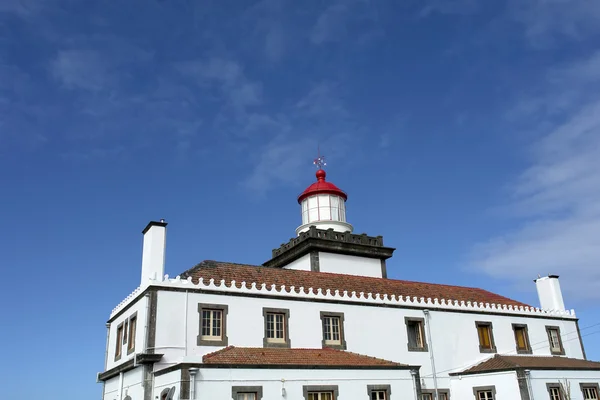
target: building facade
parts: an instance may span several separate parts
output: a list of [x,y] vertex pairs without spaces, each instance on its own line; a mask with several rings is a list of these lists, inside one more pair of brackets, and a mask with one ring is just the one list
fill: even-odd
[[600,363],[587,361],[575,311],[565,309],[558,276],[539,277],[535,282],[541,305],[537,308],[481,289],[388,279],[387,264],[395,249],[384,245],[382,236],[356,235],[346,217],[346,194],[326,179],[325,170],[318,169],[317,180],[298,197],[302,218],[295,237],[272,252],[271,258],[260,266],[204,261],[173,278],[164,275],[166,221],[152,222],[144,229],[141,284],[113,310],[108,321],[105,368],[97,377],[104,384],[103,400],[233,399],[238,400],[278,399],[299,400],[445,400],[452,399],[501,400],[599,400]]

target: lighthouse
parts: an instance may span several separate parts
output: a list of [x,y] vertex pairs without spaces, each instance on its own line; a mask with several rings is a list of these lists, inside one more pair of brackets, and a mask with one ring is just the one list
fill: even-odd
[[314,162],[318,167],[316,174],[316,181],[306,188],[298,197],[298,202],[301,207],[302,224],[296,230],[296,234],[299,235],[307,230],[312,226],[322,229],[332,229],[338,232],[353,232],[353,226],[346,221],[346,208],[347,194],[331,182],[326,181],[326,172],[322,167],[325,165],[324,158],[320,156]]

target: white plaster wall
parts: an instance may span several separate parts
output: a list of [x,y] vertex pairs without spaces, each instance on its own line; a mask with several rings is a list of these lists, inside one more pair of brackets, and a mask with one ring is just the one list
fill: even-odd
[[122,400],[128,395],[134,400],[143,400],[143,372],[141,367],[123,373],[122,392],[120,389],[120,376],[118,375],[105,382],[104,391],[104,400]]
[[[159,291],[157,294],[157,304],[155,346],[155,352],[164,355],[160,363],[167,366],[180,360],[188,354],[188,350],[196,348],[196,334],[193,333],[199,329],[199,322],[198,303],[202,302],[203,295],[184,292],[177,292]],[[211,299],[222,301],[218,304],[226,304],[226,296],[216,296]]]
[[307,254],[291,262],[284,267],[284,269],[297,270],[309,271],[311,270],[310,261],[310,256],[311,255]]
[[[145,330],[147,311],[147,299],[144,295],[134,303],[123,313],[113,321],[110,324],[108,343],[108,353],[107,366],[106,371],[133,358],[135,352],[142,352],[144,344]],[[131,317],[137,311],[137,316],[135,346],[135,351],[129,355],[127,353],[127,344],[119,344],[122,348],[122,354],[120,360],[114,362],[116,346],[117,327],[123,322]]]
[[[156,368],[161,369],[185,358],[188,362],[201,362],[203,355],[220,349],[220,347],[196,346],[196,339],[199,332],[199,322],[198,303],[228,304],[227,327],[228,344],[240,347],[262,347],[264,333],[262,307],[290,309],[289,332],[292,348],[320,348],[322,337],[320,311],[343,312],[345,317],[344,330],[348,350],[354,352],[412,365],[422,365],[421,374],[428,388],[432,387],[430,356],[429,352],[411,352],[407,350],[406,316],[424,317],[423,310],[292,300],[285,300],[262,297],[251,297],[189,292],[186,309],[186,292],[158,291],[156,345],[165,356]],[[494,355],[480,352],[475,324],[476,320],[492,322],[495,342],[499,353],[516,354],[512,323],[527,323],[534,355],[550,355],[545,325],[559,325],[563,333],[576,332],[575,321],[455,312],[432,311],[430,317],[432,339],[428,338],[428,346],[433,346],[437,374],[447,376],[439,379],[439,388],[446,388],[450,385],[447,373],[462,370]],[[567,357],[582,358],[579,340],[564,341]],[[187,311],[187,330],[184,329]]]
[[353,232],[353,228],[352,225],[346,222],[338,221],[315,221],[299,226],[296,230],[297,235],[300,235],[300,233],[305,232],[309,230],[311,226],[315,226],[319,229],[327,230],[328,229],[332,229],[337,232]]
[[[495,386],[496,392],[495,400],[520,400],[521,398],[515,371],[502,372],[490,374],[485,374],[457,377],[453,377],[451,381],[451,399],[464,400],[477,400],[473,392],[473,387],[491,386]],[[538,397],[541,399],[547,399],[547,397]]]
[[546,385],[548,383],[561,383],[565,387],[567,383],[570,383],[571,396],[571,400],[583,400],[583,394],[580,388],[580,383],[589,383],[600,384],[600,371],[547,371],[541,370],[539,371],[531,371],[530,376],[531,388],[535,399],[545,399],[549,397]]
[[[527,324],[530,342],[534,355],[550,355],[549,345],[545,325],[559,326],[563,335],[568,332],[576,332],[576,326],[574,321],[555,320],[536,318],[482,314],[455,313],[432,311],[430,315],[430,327],[433,338],[433,344],[435,353],[436,369],[439,372],[453,369],[457,372],[494,355],[487,353],[480,353],[478,338],[475,321],[490,321],[493,325],[493,335],[498,354],[517,355],[512,323]],[[568,340],[563,339],[566,355],[575,358],[583,358],[579,340]]]
[[319,252],[319,264],[320,272],[326,272],[360,276],[377,277],[381,278],[381,261],[378,259],[329,253],[325,252]]
[[[218,399],[226,400],[232,398],[232,386],[263,386],[263,400],[274,400],[278,399],[293,400],[305,400],[303,393],[303,386],[332,385],[338,385],[339,399],[350,400],[369,400],[367,389],[367,385],[382,385],[389,384],[391,388],[391,400],[415,400],[414,382],[409,370],[291,370],[275,369],[271,370],[259,369],[200,369],[196,379],[196,399]],[[286,396],[282,397],[282,387],[286,388]]]
[[[152,399],[156,399],[165,388],[170,388],[174,386],[176,389],[173,398],[178,400],[180,397],[181,374],[181,370],[176,370],[162,375],[154,376],[154,381]],[[136,398],[131,400],[137,400]]]
[[104,382],[104,400],[114,400],[118,399],[119,393],[119,377],[117,374],[117,376],[110,379]]

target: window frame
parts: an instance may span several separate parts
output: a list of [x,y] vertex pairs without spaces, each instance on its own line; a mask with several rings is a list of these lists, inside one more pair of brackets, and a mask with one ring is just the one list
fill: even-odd
[[[199,329],[197,337],[197,345],[200,346],[216,346],[214,347],[228,346],[227,325],[228,305],[220,304],[198,303],[199,323]],[[202,324],[203,312],[204,310],[221,311],[222,315],[221,320],[221,340],[213,340],[203,339],[202,330]]]
[[262,386],[232,386],[232,398],[233,400],[237,400],[238,398],[238,394],[248,393],[252,393],[256,394],[256,400],[261,400],[263,396],[263,390]]
[[[560,328],[559,326],[545,326],[548,338],[549,344],[549,348],[551,355],[565,355],[565,349],[562,340]],[[556,330],[559,343],[560,349],[559,351],[554,351],[552,347],[552,343],[551,332],[552,330]]]
[[[407,336],[407,347],[408,351],[419,352],[428,352],[428,345],[426,331],[425,322],[425,318],[411,317],[405,317],[405,321]],[[411,346],[410,340],[409,329],[410,329],[409,324],[415,322],[419,323],[421,324],[423,347],[417,347]]]
[[[337,312],[321,311],[320,313],[322,336],[322,348],[331,348],[341,350],[346,350],[347,346],[345,338],[344,319],[344,313]],[[326,344],[325,338],[324,319],[327,318],[339,318],[340,328],[340,344]]]
[[[127,333],[128,337],[127,350],[127,356],[135,351],[136,338],[135,338],[137,331],[137,312],[135,312],[129,317],[127,327],[128,332]],[[132,327],[134,327],[133,333],[132,331]]]
[[124,322],[121,322],[118,326],[117,324],[116,333],[116,344],[114,356],[114,361],[117,361],[121,359],[123,351],[122,352],[124,329]]
[[385,400],[390,400],[391,398],[391,385],[377,384],[379,385],[367,385],[367,389],[368,399],[372,400],[372,394],[373,392],[377,392],[384,391],[386,396]]
[[[529,339],[528,326],[527,324],[521,324],[513,323],[512,326],[515,342],[515,347],[518,354],[531,354],[533,353]],[[524,338],[526,346],[526,349],[520,349],[518,344],[517,335],[517,329],[523,329],[524,333]]]
[[565,400],[565,392],[563,387],[561,383],[546,383],[547,391],[548,391],[549,399],[552,400],[552,389],[558,389],[559,393],[559,400]]
[[585,397],[585,393],[584,389],[595,389],[597,398],[600,398],[600,386],[598,383],[586,382],[580,382],[580,387],[582,394],[584,400],[588,400]]
[[[263,307],[263,320],[264,328],[263,343],[263,347],[268,348],[291,348],[291,342],[289,338],[289,321],[290,313],[289,309],[271,308]],[[270,341],[270,338],[267,337],[267,314],[278,314],[283,315],[284,321],[283,320],[284,328],[284,336],[283,341]]]
[[496,390],[495,386],[479,386],[477,387],[473,387],[473,391],[474,397],[476,400],[480,400],[478,394],[485,391],[492,392],[492,400],[496,400]]
[[[494,338],[493,329],[493,323],[490,321],[475,321],[477,335],[477,339],[479,344],[479,349],[480,353],[496,353],[497,350]],[[483,347],[479,335],[479,326],[484,326],[488,327],[489,333],[490,344],[491,348]]]
[[308,400],[309,393],[315,393],[332,392],[332,400],[337,400],[339,393],[338,385],[303,385],[303,396],[305,400]]
[[[439,400],[439,395],[443,395],[442,394],[446,395],[446,399],[449,400],[450,398],[450,390],[448,389],[439,389],[437,390],[438,394],[438,400]],[[421,393],[424,394],[430,395],[432,400],[434,400],[434,396],[435,390],[433,389],[422,389]]]

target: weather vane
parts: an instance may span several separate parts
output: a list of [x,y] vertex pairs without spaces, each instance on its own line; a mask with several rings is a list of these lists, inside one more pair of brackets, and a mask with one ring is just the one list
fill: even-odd
[[318,156],[315,160],[314,158],[313,164],[317,166],[319,170],[320,169],[323,169],[324,166],[326,166],[325,157],[320,155],[320,148],[318,151]]

